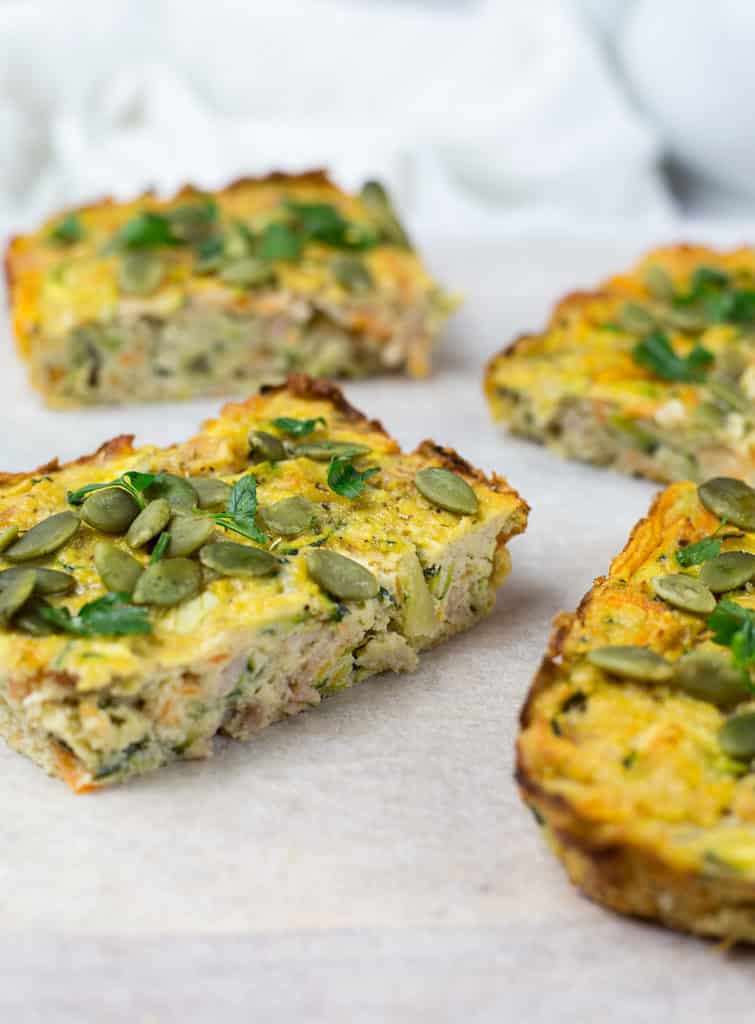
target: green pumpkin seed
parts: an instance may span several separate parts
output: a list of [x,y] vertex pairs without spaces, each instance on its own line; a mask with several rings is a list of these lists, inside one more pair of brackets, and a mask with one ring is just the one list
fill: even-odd
[[36,573],[34,569],[20,569],[9,579],[6,574],[0,574],[0,623],[5,625],[10,619],[29,599],[34,591],[36,580]]
[[376,597],[379,591],[378,581],[372,573],[358,562],[330,550],[319,548],[306,551],[306,564],[309,575],[314,581],[332,596],[340,600],[352,600],[361,601]]
[[435,467],[428,467],[418,472],[415,477],[415,484],[420,493],[430,502],[443,509],[461,515],[473,515],[477,513],[479,505],[477,497],[473,489],[463,478],[448,470]]
[[103,532],[114,534],[125,533],[140,511],[136,502],[130,494],[123,489],[114,487],[96,491],[86,498],[81,508],[81,518],[89,525]]
[[270,506],[260,509],[259,516],[265,526],[270,532],[284,536],[297,536],[312,529],[315,522],[316,507],[307,499],[301,496],[294,496],[279,501]]
[[723,707],[732,707],[751,696],[749,688],[741,672],[732,666],[728,658],[713,651],[695,650],[684,655],[676,662],[673,681],[674,685],[692,697]]
[[654,298],[665,301],[671,301],[675,296],[675,287],[673,281],[666,271],[659,266],[655,265],[651,265],[644,269],[643,277],[645,285],[647,289]]
[[198,550],[207,543],[214,531],[214,524],[212,520],[197,516],[177,515],[172,519],[169,529],[170,537],[166,553],[168,557],[188,556]]
[[657,311],[657,319],[662,327],[680,331],[699,331],[706,327],[708,322],[704,312],[690,307],[665,307]]
[[361,199],[369,209],[379,227],[381,235],[386,242],[405,248],[411,248],[411,242],[396,213],[389,195],[383,185],[379,181],[372,180],[366,182],[360,191]]
[[161,472],[145,491],[145,495],[150,501],[162,498],[167,500],[172,510],[187,511],[193,510],[198,505],[198,495],[188,480],[170,473]]
[[142,249],[127,251],[121,258],[118,274],[118,282],[120,290],[130,294],[147,295],[153,293],[158,287],[164,278],[166,270],[165,265],[161,257],[154,252]]
[[698,486],[698,495],[701,502],[708,511],[734,525],[748,531],[755,531],[755,490],[739,479],[727,477],[715,477]]
[[159,534],[166,526],[171,516],[171,507],[166,498],[158,498],[149,502],[133,521],[130,526],[126,535],[126,540],[130,547],[135,548],[142,547]]
[[730,757],[743,760],[750,760],[755,757],[755,711],[748,711],[731,717],[724,723],[719,731],[718,738],[722,751]]
[[702,583],[715,593],[720,593],[738,588],[742,586],[755,576],[755,555],[741,551],[729,551],[707,561],[703,565],[700,571],[699,578]]
[[73,589],[76,583],[74,576],[60,571],[44,568],[26,569],[18,566],[0,572],[0,588],[21,573],[32,571],[36,573],[35,593],[45,595],[66,593]]
[[709,589],[701,582],[692,576],[677,573],[654,578],[651,582],[654,592],[669,604],[686,611],[702,614],[706,614],[712,612],[716,604],[715,598]]
[[13,627],[36,637],[46,636],[56,633],[54,627],[41,616],[40,609],[52,607],[42,598],[31,597],[22,607],[13,618]]
[[143,571],[143,566],[127,552],[107,540],[96,543],[94,550],[94,564],[101,579],[107,590],[113,592],[131,594]]
[[184,204],[168,211],[167,215],[173,235],[183,241],[194,244],[205,240],[213,230],[216,214],[213,207],[209,201]]
[[161,607],[170,607],[196,596],[201,590],[201,572],[197,563],[186,558],[180,557],[163,559],[145,568],[133,591],[133,601],[137,604],[149,604]]
[[361,260],[353,256],[343,255],[334,258],[331,262],[331,270],[338,283],[349,292],[365,292],[371,290],[374,286],[374,280],[369,270]]
[[300,442],[293,446],[293,452],[296,457],[305,457],[317,461],[329,461],[334,458],[355,458],[370,452],[371,448],[363,444],[334,440],[312,440]]
[[281,562],[264,549],[229,541],[221,541],[204,546],[199,553],[200,562],[208,569],[225,576],[236,576],[255,577],[272,575],[280,570]]
[[273,282],[276,278],[276,274],[270,263],[253,257],[247,257],[226,264],[222,269],[219,275],[222,281],[236,287],[252,287]]
[[0,529],[0,552],[5,551],[17,538],[19,531],[18,525],[11,525]]
[[218,478],[208,477],[192,477],[189,481],[197,496],[199,509],[211,509],[225,504],[231,492],[231,486]]
[[287,456],[286,450],[280,439],[267,432],[259,430],[252,430],[249,435],[249,451],[250,459],[257,461],[268,461],[272,462],[284,460]]
[[24,562],[51,554],[69,542],[79,528],[80,524],[78,517],[70,512],[62,512],[51,516],[37,524],[28,531],[5,552],[5,557],[12,562]]
[[609,645],[588,651],[586,657],[590,663],[614,675],[639,681],[663,683],[671,679],[674,667],[662,657],[647,647],[632,645]]
[[624,306],[619,317],[619,324],[626,331],[633,334],[644,334],[653,330],[656,324],[655,318],[646,307],[633,302],[627,302]]

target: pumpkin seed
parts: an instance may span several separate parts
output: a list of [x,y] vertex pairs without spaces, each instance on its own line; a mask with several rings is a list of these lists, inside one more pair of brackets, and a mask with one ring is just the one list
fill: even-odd
[[256,547],[229,541],[221,541],[204,546],[199,553],[200,562],[208,569],[225,576],[238,576],[253,577],[270,575],[279,572],[281,562],[268,552]]
[[647,647],[634,645],[611,645],[589,650],[586,656],[590,663],[614,675],[634,680],[661,683],[666,682],[673,676],[673,666],[662,657]]
[[445,510],[462,515],[474,515],[478,511],[479,505],[477,497],[473,489],[463,478],[448,470],[435,467],[428,467],[418,472],[415,477],[415,484],[420,493],[432,503]]
[[67,544],[78,530],[80,525],[78,517],[70,512],[61,512],[53,515],[43,520],[28,531],[5,552],[5,557],[12,562],[23,562],[48,555]]
[[723,707],[732,707],[752,695],[742,673],[732,666],[729,660],[713,651],[695,650],[684,655],[676,662],[673,681],[674,685],[692,697]]
[[733,758],[744,760],[749,760],[755,757],[755,711],[748,711],[731,717],[723,724],[718,734],[719,743],[724,753]]
[[76,581],[72,575],[56,570],[44,568],[35,568],[31,570],[18,566],[0,572],[0,588],[13,579],[21,573],[32,571],[36,573],[35,588],[36,593],[45,595],[66,593],[74,588]]
[[655,265],[651,265],[644,269],[643,275],[645,286],[652,296],[660,300],[669,301],[675,297],[675,287],[673,281],[666,271],[659,266]]
[[163,498],[167,500],[172,510],[193,510],[198,505],[198,495],[188,480],[170,473],[160,472],[144,493],[149,501]]
[[14,617],[12,626],[24,632],[37,637],[50,635],[55,632],[55,628],[40,615],[40,608],[51,607],[49,603],[42,598],[31,597]]
[[365,292],[373,288],[374,280],[369,270],[361,260],[353,256],[343,255],[334,258],[331,262],[331,270],[338,283],[349,292]]
[[81,518],[91,526],[103,532],[113,534],[124,533],[136,518],[140,510],[134,498],[127,492],[120,488],[113,487],[96,491],[86,498],[81,508]]
[[700,571],[699,578],[702,583],[715,593],[719,593],[735,589],[742,586],[755,576],[755,555],[741,551],[730,551],[721,554],[705,562]]
[[18,526],[14,525],[11,525],[0,529],[0,552],[5,551],[18,536],[19,530]]
[[94,547],[94,564],[101,579],[108,591],[128,594],[132,593],[143,571],[143,566],[127,552],[110,541],[100,541]]
[[307,499],[301,496],[294,496],[279,501],[260,510],[259,516],[265,526],[270,532],[285,536],[297,536],[311,529],[315,521],[315,506]]
[[287,457],[286,449],[280,439],[267,432],[259,430],[252,430],[249,435],[249,456],[257,461],[281,461]]
[[380,229],[381,235],[385,241],[406,248],[411,248],[411,243],[394,209],[391,199],[383,185],[379,181],[369,180],[363,186],[360,193],[362,200],[369,209]]
[[9,620],[30,598],[34,589],[36,581],[36,573],[34,569],[20,569],[10,578],[4,573],[0,575],[0,623],[6,624]]
[[208,542],[214,530],[214,522],[209,519],[197,516],[177,515],[172,519],[169,530],[169,540],[166,553],[168,557],[186,556],[192,554]]
[[699,580],[694,577],[678,573],[654,578],[651,582],[654,592],[669,604],[686,611],[703,614],[712,612],[716,604],[715,598],[709,589]]
[[715,477],[698,486],[698,496],[704,507],[718,517],[747,531],[755,531],[755,490],[739,479],[727,477]]
[[665,307],[657,311],[657,317],[662,327],[680,331],[699,331],[706,327],[708,322],[704,312],[690,307],[683,308],[675,307]]
[[198,505],[200,509],[209,509],[225,504],[231,492],[231,486],[218,478],[208,477],[192,477],[189,481],[198,498]]
[[293,452],[296,457],[305,457],[317,461],[329,461],[334,458],[352,458],[369,453],[372,449],[364,444],[334,440],[312,440],[300,442],[293,446]]
[[224,266],[219,275],[222,281],[236,287],[251,287],[269,283],[275,280],[277,274],[268,262],[252,257],[247,257],[229,263]]
[[309,575],[314,581],[332,596],[342,600],[354,600],[361,601],[376,597],[379,591],[378,581],[372,573],[358,562],[331,550],[317,548],[306,551],[306,564]]
[[655,319],[647,308],[636,303],[627,302],[624,306],[619,317],[620,326],[626,331],[633,334],[644,334],[653,330],[655,326]]
[[153,293],[161,283],[165,275],[165,265],[161,257],[154,252],[142,248],[125,252],[121,258],[118,274],[118,282],[120,290],[128,294],[147,295]]
[[186,558],[180,557],[163,559],[146,567],[135,586],[132,599],[137,604],[150,604],[162,607],[173,606],[197,595],[201,588],[201,572],[197,563]]
[[159,534],[167,524],[171,516],[171,507],[166,498],[158,498],[149,502],[133,521],[130,526],[126,535],[126,540],[130,547],[135,548],[142,547]]

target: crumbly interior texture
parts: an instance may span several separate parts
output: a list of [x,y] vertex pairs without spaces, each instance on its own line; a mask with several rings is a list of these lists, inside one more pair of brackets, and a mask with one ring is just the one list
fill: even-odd
[[[675,552],[712,534],[721,522],[703,507],[693,483],[674,483],[658,498],[649,515],[635,529],[626,550],[613,561],[608,577],[598,578],[576,613],[559,615],[549,649],[524,707],[518,747],[518,778],[522,794],[575,883],[596,900],[622,912],[655,919],[676,928],[733,940],[755,941],[755,773],[752,765],[724,754],[718,733],[729,714],[755,708],[755,697],[744,698],[740,706],[724,710],[668,684],[629,681],[608,673],[586,659],[590,651],[608,645],[645,645],[673,663],[685,653],[698,650],[729,659],[731,651],[714,643],[706,616],[679,610],[656,596],[650,580],[681,571]],[[755,534],[737,530],[723,539],[721,551],[755,551]],[[724,596],[749,609],[755,609],[755,594],[750,584]],[[689,576],[699,577],[700,565],[683,569]]]
[[[433,342],[455,304],[434,282],[411,247],[381,234],[374,212],[359,196],[343,193],[320,173],[243,180],[209,196],[189,188],[165,202],[149,194],[129,203],[102,202],[50,220],[34,234],[13,239],[6,254],[10,303],[19,352],[29,365],[32,383],[52,406],[182,399],[200,396],[246,394],[264,384],[280,384],[290,372],[305,372],[313,376],[350,377],[400,370],[419,376],[428,373]],[[163,244],[144,217],[162,217],[166,232],[187,211],[210,211],[198,237]],[[318,237],[296,236],[294,204],[330,215]],[[333,233],[333,219],[357,234],[344,241]],[[123,266],[133,260],[143,275],[130,284]],[[71,219],[75,236],[62,240],[54,234]],[[134,243],[121,241],[136,224],[143,229]]]
[[[120,782],[178,759],[210,756],[218,731],[244,741],[271,723],[318,704],[324,698],[378,672],[413,670],[419,653],[472,624],[491,608],[496,589],[510,569],[506,541],[525,527],[527,506],[501,478],[486,478],[449,451],[426,442],[412,454],[404,454],[380,426],[351,409],[333,386],[293,376],[287,386],[227,408],[189,441],[169,449],[133,448],[129,437],[109,442],[94,456],[60,468],[54,465],[0,480],[0,523],[27,526],[66,507],[66,492],[134,470],[147,473],[161,470],[182,476],[218,476],[228,484],[253,471],[260,509],[293,495],[307,497],[318,510],[311,532],[293,538],[269,537],[268,548],[284,563],[277,576],[244,578],[209,575],[200,594],[170,609],[151,609],[152,634],[114,637],[28,636],[12,628],[0,631],[0,731],[13,746],[80,791]],[[301,456],[250,465],[248,435],[253,427],[275,432],[274,419],[324,419],[310,437],[362,443],[371,450],[357,463],[376,467],[358,498],[349,499],[328,488],[328,464]],[[336,601],[309,576],[305,556],[312,549],[337,551],[369,569],[381,584],[376,598]],[[99,532],[83,525],[68,545],[38,564],[75,574],[77,592],[49,600],[73,611],[105,593],[91,556]],[[413,481],[418,469],[445,465],[472,485],[480,505],[476,516],[461,516],[438,508],[420,494]],[[219,528],[217,539],[250,543]]]
[[[716,475],[736,475],[752,483],[755,475],[755,253],[750,247],[724,253],[700,247],[682,246],[650,252],[632,272],[609,279],[597,292],[572,294],[557,305],[543,333],[523,336],[489,362],[484,387],[492,414],[515,433],[544,444],[559,455],[666,482],[690,479],[698,482]],[[634,355],[637,346],[659,328],[680,360],[702,347],[706,361],[690,379],[663,377],[664,365],[649,366]],[[663,299],[653,289],[653,274],[660,270],[675,292]]]

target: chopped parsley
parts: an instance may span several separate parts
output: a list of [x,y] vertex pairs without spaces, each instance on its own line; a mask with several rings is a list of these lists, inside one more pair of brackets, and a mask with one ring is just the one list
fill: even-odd
[[148,609],[130,604],[127,594],[109,593],[82,606],[76,614],[72,614],[66,606],[55,607],[43,605],[39,609],[39,616],[60,632],[81,636],[105,635],[114,636],[140,634],[149,634],[152,628],[148,616]]
[[655,330],[642,339],[632,350],[632,355],[636,363],[662,379],[698,383],[704,382],[707,372],[714,360],[712,353],[697,343],[687,356],[679,356],[673,348],[666,334],[660,330]]
[[303,437],[308,435],[314,431],[318,424],[326,427],[326,421],[322,416],[312,419],[298,419],[287,417],[279,417],[274,419],[272,423],[276,428],[291,436],[298,437]]
[[77,213],[69,213],[60,220],[51,230],[49,236],[52,241],[62,245],[70,245],[82,240],[84,236],[84,230]]
[[379,471],[378,467],[370,467],[362,472],[353,466],[350,456],[340,456],[331,460],[328,470],[327,482],[332,491],[350,499],[357,499],[364,490],[365,482],[368,478]]
[[260,544],[264,544],[267,540],[266,536],[259,528],[256,523],[257,502],[256,485],[256,478],[251,473],[235,482],[233,486],[224,511],[215,513],[209,513],[209,517],[226,530],[237,533]]
[[755,662],[755,612],[727,598],[720,601],[708,618],[707,624],[713,633],[714,643],[731,648],[733,664],[747,675],[749,667]]

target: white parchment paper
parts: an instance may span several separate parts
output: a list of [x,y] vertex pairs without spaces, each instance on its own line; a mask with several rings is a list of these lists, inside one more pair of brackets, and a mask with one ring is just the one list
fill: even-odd
[[[322,1021],[545,1022],[738,1022],[751,1010],[755,963],[748,955],[722,955],[701,942],[613,916],[573,891],[519,800],[511,777],[518,710],[545,645],[554,613],[573,606],[618,550],[656,492],[653,484],[554,459],[539,447],[506,437],[491,424],[479,390],[483,360],[516,333],[540,325],[552,300],[571,287],[590,285],[640,252],[638,244],[563,242],[443,243],[432,254],[436,272],[467,295],[431,381],[393,379],[348,385],[348,396],[410,447],[427,436],[453,446],[475,463],[506,475],[533,507],[529,531],[511,544],[514,567],[493,615],[477,628],[427,656],[415,675],[380,677],[270,730],[248,745],[222,744],[211,761],[178,765],[125,788],[77,798],[20,756],[0,745],[0,1011],[8,1022]],[[0,419],[3,469],[32,468],[53,454],[76,457],[112,434],[135,429],[141,441],[181,440],[217,403],[56,414],[44,411],[29,391],[7,341],[0,351]]]

